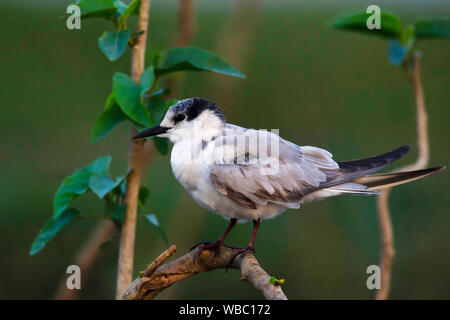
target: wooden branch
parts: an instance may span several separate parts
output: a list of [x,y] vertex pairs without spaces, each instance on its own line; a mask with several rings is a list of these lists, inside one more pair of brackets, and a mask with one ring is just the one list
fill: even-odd
[[[121,294],[126,288],[132,280],[134,253],[135,234],[137,217],[138,197],[141,175],[143,159],[145,154],[144,149],[145,139],[134,139],[131,143],[130,166],[130,171],[127,177],[127,187],[125,199],[127,206],[126,214],[122,228],[121,233],[119,252],[118,271],[116,298],[120,298]],[[137,23],[137,30],[143,32],[136,37],[136,42],[132,48],[132,68],[131,72],[133,80],[138,84],[145,67],[145,56],[146,42],[148,31],[148,25],[150,5],[150,0],[140,0],[139,16]],[[131,128],[131,137],[137,133],[136,129]]]
[[[377,200],[378,216],[380,224],[380,229],[382,245],[381,264],[381,288],[377,293],[376,300],[386,300],[388,297],[390,286],[392,263],[393,258],[395,253],[393,243],[393,230],[388,205],[388,197],[391,189],[387,188],[382,190]],[[429,146],[427,124],[427,116],[425,106],[424,95],[420,75],[420,55],[416,52],[413,57],[413,86],[415,90],[417,125],[417,135],[418,157],[414,164],[397,169],[396,171],[409,171],[422,169],[426,167],[429,161]]]
[[[211,271],[217,269],[224,269],[237,249],[225,248],[220,248],[216,256],[213,251],[205,250],[199,255],[194,264],[194,257],[199,253],[199,248],[195,249],[174,261],[167,264],[162,265],[176,250],[176,246],[173,245],[161,255],[141,273],[139,278],[135,279],[131,285],[124,292],[121,298],[125,300],[151,300],[164,290],[174,284],[182,280],[186,279],[199,273]],[[280,286],[269,282],[270,277],[261,267],[256,259],[253,255],[248,254],[244,256],[238,256],[230,266],[229,268],[241,270],[241,280],[246,281],[262,292],[265,298],[271,300],[288,300]]]

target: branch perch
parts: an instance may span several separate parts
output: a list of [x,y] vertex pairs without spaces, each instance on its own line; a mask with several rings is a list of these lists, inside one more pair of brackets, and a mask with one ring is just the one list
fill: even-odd
[[[381,287],[376,296],[376,300],[386,300],[389,294],[392,262],[395,253],[393,245],[393,230],[388,205],[388,197],[391,189],[387,188],[382,190],[377,200],[378,216],[380,224],[380,229],[382,245],[381,263]],[[413,57],[413,61],[412,80],[415,91],[417,126],[417,135],[418,157],[414,164],[400,168],[395,171],[410,171],[422,169],[426,167],[429,161],[429,146],[427,124],[427,114],[425,108],[425,104],[422,84],[420,74],[420,55],[416,52]]]
[[[150,300],[154,298],[165,289],[178,282],[193,276],[199,273],[211,271],[217,269],[224,269],[237,249],[225,248],[221,247],[216,256],[212,251],[206,250],[201,253],[194,263],[194,258],[198,253],[198,248],[194,249],[183,256],[169,263],[162,265],[166,260],[176,252],[176,246],[172,245],[169,249],[164,252],[151,264],[144,271],[140,273],[140,277],[134,280],[128,288],[123,293],[121,298],[125,300]],[[248,254],[244,256],[238,256],[228,268],[237,269],[241,271],[241,280],[246,281],[262,292],[265,298],[271,300],[288,300],[280,286],[269,282],[270,277],[265,270],[261,267],[256,259],[253,255]]]

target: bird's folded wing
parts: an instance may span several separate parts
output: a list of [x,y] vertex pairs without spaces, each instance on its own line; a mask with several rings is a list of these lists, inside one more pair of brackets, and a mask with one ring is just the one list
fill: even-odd
[[[234,126],[226,136],[217,139],[214,150],[222,156],[209,166],[209,180],[218,191],[244,207],[255,209],[270,202],[290,208],[299,208],[299,203],[303,196],[315,190],[332,177],[335,177],[339,170],[338,164],[331,159],[332,155],[325,150],[313,147],[300,147],[283,139],[272,133],[266,131],[262,132],[269,140],[257,139],[257,148],[252,147],[248,144],[236,143],[242,136],[244,131],[246,135],[258,134],[257,130],[246,129]],[[263,152],[266,146],[270,152]]]

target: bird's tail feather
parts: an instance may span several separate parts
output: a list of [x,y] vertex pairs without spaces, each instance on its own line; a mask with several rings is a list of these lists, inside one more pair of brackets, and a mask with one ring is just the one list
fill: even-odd
[[332,191],[341,194],[355,194],[366,195],[377,194],[380,192],[378,191],[372,190],[370,189],[366,186],[361,184],[355,183],[350,182],[324,189],[325,190]]
[[370,191],[374,191],[395,186],[417,180],[437,173],[445,169],[445,167],[435,167],[419,170],[401,172],[378,174],[374,174],[359,178],[353,181],[354,183],[363,185],[367,187]]
[[380,189],[391,187],[427,177],[442,171],[446,167],[437,167],[413,171],[401,172],[378,174],[374,174],[374,172],[381,169],[401,157],[408,152],[409,146],[403,146],[389,152],[374,157],[342,162],[337,162],[341,171],[340,175],[329,180],[324,183],[317,189],[306,195],[301,202],[306,202],[327,197],[343,194],[356,194],[363,195],[378,194]]
[[409,150],[409,146],[405,145],[386,153],[377,156],[355,160],[337,162],[341,171],[340,175],[329,180],[323,183],[319,188],[327,188],[332,187],[346,183],[351,182],[356,179],[367,176],[383,168],[389,164],[405,155]]
[[368,195],[379,194],[381,189],[387,188],[417,180],[437,173],[446,168],[444,167],[435,167],[426,169],[412,171],[369,175],[356,179],[351,182],[348,182],[337,185],[319,190],[308,195],[303,198],[301,202],[309,202],[311,201],[344,194],[363,195]]

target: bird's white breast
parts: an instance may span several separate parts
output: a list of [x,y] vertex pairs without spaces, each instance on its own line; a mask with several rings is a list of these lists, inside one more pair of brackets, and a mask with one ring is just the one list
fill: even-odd
[[208,158],[210,149],[208,150],[203,150],[201,140],[184,140],[175,143],[171,154],[171,164],[173,172],[176,178],[190,194],[197,203],[204,208],[212,212],[222,214],[222,213],[217,210],[217,206],[220,205],[220,200],[223,196],[217,192],[211,184],[208,178]]
[[190,192],[197,189],[198,182],[202,174],[203,166],[200,158],[199,157],[201,153],[196,149],[201,148],[201,141],[197,142],[192,140],[183,140],[174,144],[171,155],[171,164],[173,172],[178,181]]
[[206,148],[202,148],[202,141],[186,140],[175,142],[171,155],[171,164],[173,172],[176,178],[190,194],[197,203],[202,207],[214,213],[222,215],[226,219],[231,218],[235,218],[241,221],[253,220],[259,218],[271,218],[285,210],[285,208],[274,204],[268,204],[255,210],[243,207],[228,197],[217,191],[211,183],[209,179],[209,167],[211,163],[214,152],[214,144],[210,143]]

